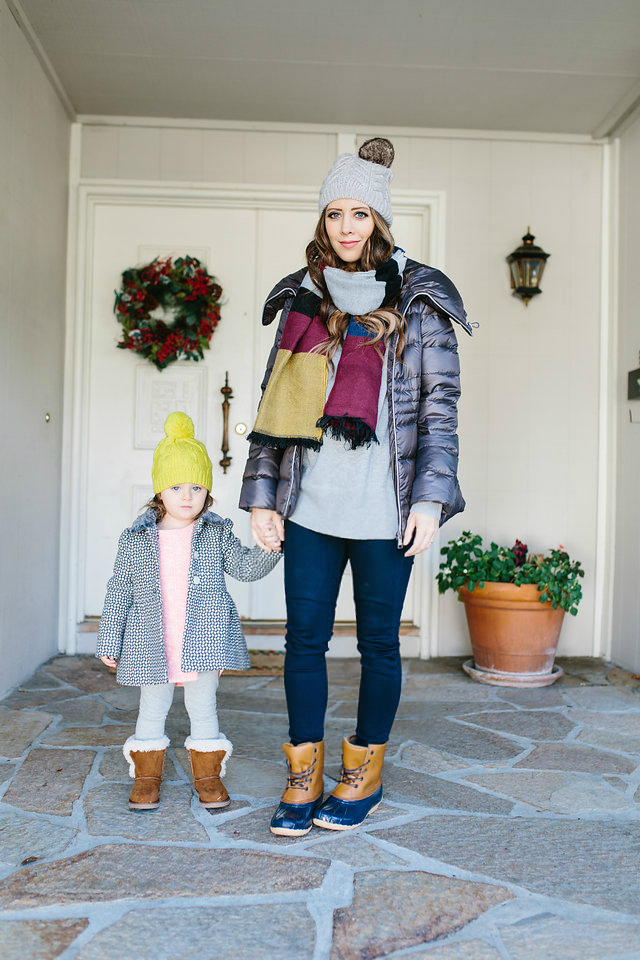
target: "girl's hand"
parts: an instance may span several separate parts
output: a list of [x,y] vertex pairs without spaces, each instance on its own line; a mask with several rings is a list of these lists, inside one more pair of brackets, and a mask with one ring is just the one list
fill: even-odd
[[405,556],[410,557],[418,554],[424,551],[430,547],[439,529],[439,520],[419,513],[410,513],[407,524],[403,542],[405,546],[409,545],[413,536],[413,543],[410,549],[406,551]]
[[251,533],[255,542],[259,547],[267,552],[280,552],[282,543],[285,537],[283,521],[277,511],[258,508],[253,508],[251,512]]
[[107,666],[111,668],[116,668],[118,663],[116,659],[112,657],[100,657],[99,659]]

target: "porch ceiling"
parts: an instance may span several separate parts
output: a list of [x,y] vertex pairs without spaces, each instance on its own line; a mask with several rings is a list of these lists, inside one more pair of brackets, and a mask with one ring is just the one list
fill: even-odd
[[313,0],[20,0],[22,8],[78,114],[91,114],[461,128],[582,133],[603,132],[603,122],[640,92],[640,3],[636,0],[508,0]]

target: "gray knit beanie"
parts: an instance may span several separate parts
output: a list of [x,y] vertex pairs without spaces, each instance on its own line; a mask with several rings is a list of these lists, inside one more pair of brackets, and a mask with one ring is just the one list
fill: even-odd
[[390,192],[390,184],[393,177],[390,167],[394,157],[394,150],[391,142],[383,138],[374,138],[362,144],[357,155],[345,153],[337,158],[322,184],[319,197],[319,211],[321,215],[328,203],[339,199],[350,198],[364,203],[380,214],[390,227],[393,221]]

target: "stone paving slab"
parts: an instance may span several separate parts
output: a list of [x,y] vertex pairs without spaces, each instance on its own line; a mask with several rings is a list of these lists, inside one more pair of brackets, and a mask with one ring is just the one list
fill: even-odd
[[537,741],[552,741],[563,740],[574,728],[574,724],[560,713],[545,711],[504,711],[498,712],[489,712],[479,713],[467,718],[470,723],[489,729],[518,736],[524,736]]
[[383,833],[375,831],[373,835],[448,864],[505,882],[518,884],[533,892],[636,915],[640,901],[640,822],[609,822],[508,818],[433,815],[428,818],[408,824],[388,827]]
[[218,710],[240,711],[247,713],[259,714],[262,716],[277,715],[286,717],[287,712],[286,703],[282,698],[261,696],[256,692],[241,694],[219,693],[217,697]]
[[87,852],[40,866],[28,867],[0,882],[0,908],[9,909],[129,900],[151,900],[186,897],[205,898],[300,891],[317,888],[322,882],[330,861],[234,849],[229,850],[122,844],[106,844]]
[[80,919],[42,920],[10,921],[0,922],[0,939],[2,943],[2,960],[56,960],[88,926],[88,919]]
[[[156,960],[261,960],[291,957],[292,945],[296,958],[312,958],[315,945],[315,924],[303,904],[282,904],[277,906],[229,906],[214,908],[157,909],[151,912],[132,910],[111,926],[98,934],[77,953],[77,960],[141,960],[152,957]],[[158,937],[158,929],[163,931],[162,937]]]
[[[498,950],[489,944],[477,939],[460,941],[428,950],[418,950],[404,955],[411,960],[502,960],[503,956]],[[540,956],[537,960],[544,960]],[[557,956],[554,960],[561,960]],[[397,955],[399,960],[401,955]]]
[[496,688],[496,705],[501,702],[527,709],[547,709],[566,705],[563,690],[562,682],[560,681],[551,686],[531,689],[502,687]]
[[[575,721],[597,729],[605,730],[630,736],[640,738],[640,714],[626,712],[622,718],[619,714],[604,713],[591,710],[572,709],[569,716]],[[637,751],[640,751],[640,739],[637,746]]]
[[610,750],[627,753],[637,758],[636,763],[640,763],[640,744],[637,738],[615,733],[610,731],[589,729],[581,731],[578,735],[576,739],[580,742]]
[[402,748],[400,759],[403,765],[411,767],[425,773],[435,774],[443,772],[464,769],[468,764],[459,758],[455,758],[445,752],[420,743],[409,743]]
[[385,768],[384,794],[389,800],[426,806],[481,813],[510,814],[513,804],[508,801],[454,782],[444,780],[388,763]]
[[192,788],[186,784],[182,785],[161,784],[160,806],[153,810],[131,810],[128,806],[128,799],[132,784],[130,780],[127,784],[105,783],[89,791],[84,800],[88,832],[95,836],[124,837],[139,841],[207,842],[208,836],[203,826],[195,820],[191,811]]
[[0,761],[0,784],[2,784],[12,777],[15,772],[16,768],[16,763],[11,761]]
[[102,746],[121,746],[133,732],[131,725],[113,724],[107,724],[102,726],[96,726],[82,727],[78,726],[68,727],[62,730],[48,734],[43,739],[42,743],[53,746],[77,746],[81,747]]
[[533,750],[525,757],[517,762],[514,766],[518,768],[527,768],[545,770],[581,771],[593,774],[629,774],[638,766],[638,761],[628,757],[616,756],[598,749],[574,743],[564,744],[543,743],[535,746]]
[[487,685],[478,684],[461,671],[459,677],[448,676],[444,677],[427,675],[411,676],[403,682],[402,693],[403,698],[408,699],[418,698],[430,701],[444,701],[481,702],[485,703],[496,698],[495,689]]
[[334,930],[331,960],[360,960],[364,957],[370,958],[383,957],[391,952],[439,939],[460,929],[489,909],[512,898],[512,894],[502,887],[456,880],[419,871],[411,871],[396,873],[375,871],[358,873],[354,881],[354,896],[351,906],[334,911]]
[[61,716],[61,726],[80,725],[93,725],[100,724],[107,709],[105,704],[94,698],[83,696],[84,697],[69,700],[50,706],[49,711]]
[[42,668],[42,672],[71,685],[87,693],[97,693],[114,689],[117,685],[115,676],[94,656],[79,655],[74,657],[58,657],[51,661]]
[[57,678],[45,668],[49,666],[48,663],[38,669],[26,680],[19,685],[18,690],[34,690],[66,687],[64,683]]
[[29,753],[4,796],[3,801],[23,810],[61,816],[71,816],[73,805],[80,794],[86,777],[90,771],[95,758],[95,752],[82,750],[63,750],[36,748]]
[[512,798],[533,805],[537,810],[572,815],[599,812],[617,813],[624,811],[634,811],[634,803],[612,787],[584,774],[537,772],[525,770],[466,776],[466,780]]
[[[400,866],[406,866],[405,860],[387,851],[364,839],[367,835],[359,836],[354,835],[350,832],[334,832],[333,839],[329,838],[318,844],[318,853],[323,857],[343,862],[356,869],[376,868]],[[316,847],[312,844],[306,844],[305,853],[315,853]],[[330,831],[324,831],[325,835]]]
[[82,691],[63,686],[59,686],[51,689],[38,689],[32,690],[20,688],[10,695],[4,698],[2,705],[16,709],[27,709],[40,706],[51,707],[50,712],[54,713],[59,712],[59,701],[68,701],[75,697],[84,696]]
[[49,725],[55,719],[51,714],[29,710],[14,710],[0,707],[0,755],[8,759],[18,759],[30,745]]
[[140,698],[140,691],[139,687],[120,685],[108,690],[100,692],[100,699],[118,710],[133,711],[138,709]]
[[405,672],[409,672],[411,676],[426,674],[445,675],[450,674],[456,676],[461,675],[463,662],[468,659],[468,655],[459,657],[437,657],[426,660],[419,660],[407,658],[403,659],[403,667]]
[[76,836],[77,830],[71,827],[61,826],[43,818],[27,818],[16,812],[5,809],[0,811],[0,862],[17,867],[25,860],[30,858],[43,859],[62,853]]
[[557,957],[563,960],[601,960],[607,958],[640,957],[640,924],[601,922],[584,923],[557,917],[537,917],[527,921],[523,921],[513,926],[499,928],[500,936],[512,960],[540,960],[547,957]]
[[640,696],[628,689],[608,686],[584,686],[570,689],[566,691],[566,702],[578,708],[606,712],[617,712],[634,710],[640,713]]
[[458,724],[449,720],[436,718],[429,720],[396,720],[393,729],[394,736],[427,743],[431,746],[457,756],[479,761],[503,761],[512,759],[522,752],[523,746],[496,733]]

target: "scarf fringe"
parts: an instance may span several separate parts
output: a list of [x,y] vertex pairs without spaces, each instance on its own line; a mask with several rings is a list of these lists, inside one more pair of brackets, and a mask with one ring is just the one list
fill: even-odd
[[345,441],[352,450],[362,446],[370,446],[372,442],[379,443],[375,431],[363,419],[345,416],[339,417],[325,415],[318,420],[316,425],[326,433],[336,439]]
[[321,446],[321,441],[306,437],[277,437],[264,434],[254,430],[249,433],[247,438],[249,442],[273,449],[283,450],[292,445],[296,445],[315,450],[319,450]]

